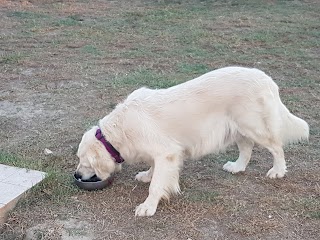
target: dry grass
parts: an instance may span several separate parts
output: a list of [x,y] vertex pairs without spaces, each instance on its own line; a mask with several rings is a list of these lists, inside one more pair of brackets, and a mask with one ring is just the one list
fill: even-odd
[[[38,229],[37,239],[64,239],[63,230],[72,236],[85,235],[77,225],[64,229],[68,221],[84,221],[89,227],[90,238],[99,239],[303,239],[317,239],[319,235],[320,208],[319,163],[320,116],[319,59],[320,48],[319,21],[320,4],[316,1],[150,1],[105,1],[101,0],[87,1],[0,1],[0,77],[1,81],[0,98],[0,162],[49,171],[50,177],[38,187],[11,213],[7,222],[0,232],[0,239],[23,239],[30,228]],[[134,182],[133,175],[145,166],[126,166],[119,175],[111,188],[96,192],[80,191],[73,186],[69,177],[78,162],[75,153],[83,132],[114,107],[116,103],[134,89],[144,85],[152,87],[166,87],[185,81],[212,69],[229,65],[239,65],[259,68],[270,74],[279,85],[283,101],[293,113],[305,119],[310,125],[310,143],[285,148],[289,171],[286,179],[270,180],[264,177],[272,162],[271,156],[265,149],[255,148],[251,163],[245,173],[232,175],[221,170],[223,163],[238,157],[234,147],[219,155],[211,155],[198,162],[186,162],[181,177],[182,196],[173,197],[169,203],[161,202],[157,214],[151,218],[134,218],[133,209],[147,197],[148,185]],[[55,153],[51,156],[45,156],[43,151],[47,147]]]

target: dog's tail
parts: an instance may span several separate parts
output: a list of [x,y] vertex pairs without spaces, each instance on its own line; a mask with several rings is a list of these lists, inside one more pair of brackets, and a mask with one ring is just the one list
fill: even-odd
[[297,117],[291,113],[290,112],[282,102],[281,103],[281,110],[280,110],[282,118],[282,124],[281,133],[283,144],[298,143],[296,142],[304,141],[304,140],[308,141],[309,135],[309,125],[305,121],[300,118]]

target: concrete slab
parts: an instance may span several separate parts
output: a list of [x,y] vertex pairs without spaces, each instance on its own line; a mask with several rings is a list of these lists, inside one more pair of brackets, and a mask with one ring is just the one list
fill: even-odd
[[5,204],[9,203],[12,199],[14,199],[29,189],[29,187],[25,187],[20,185],[14,185],[0,182],[0,194],[1,192],[0,199],[0,204]]
[[1,173],[0,176],[0,181],[2,181],[2,180],[7,178],[14,174],[16,172],[16,168],[0,164],[0,170],[1,168],[0,173]]
[[0,164],[0,224],[4,223],[7,217],[9,211],[13,209],[20,198],[32,187],[43,180],[45,177],[45,173],[43,172],[21,168],[14,167]]

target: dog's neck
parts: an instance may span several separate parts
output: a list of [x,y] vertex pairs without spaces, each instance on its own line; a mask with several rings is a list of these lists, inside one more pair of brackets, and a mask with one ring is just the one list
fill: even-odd
[[116,163],[120,164],[124,162],[124,160],[121,156],[120,154],[114,147],[111,143],[106,140],[103,134],[101,129],[99,127],[96,131],[95,136],[104,146],[105,148],[109,153],[112,157]]

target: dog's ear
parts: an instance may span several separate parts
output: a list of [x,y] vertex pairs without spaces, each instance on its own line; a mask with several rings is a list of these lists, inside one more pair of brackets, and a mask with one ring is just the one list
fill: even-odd
[[103,158],[99,155],[94,156],[90,157],[90,163],[96,174],[99,178],[103,180],[108,178],[115,170],[115,165],[116,165],[112,159],[108,157],[107,159]]

